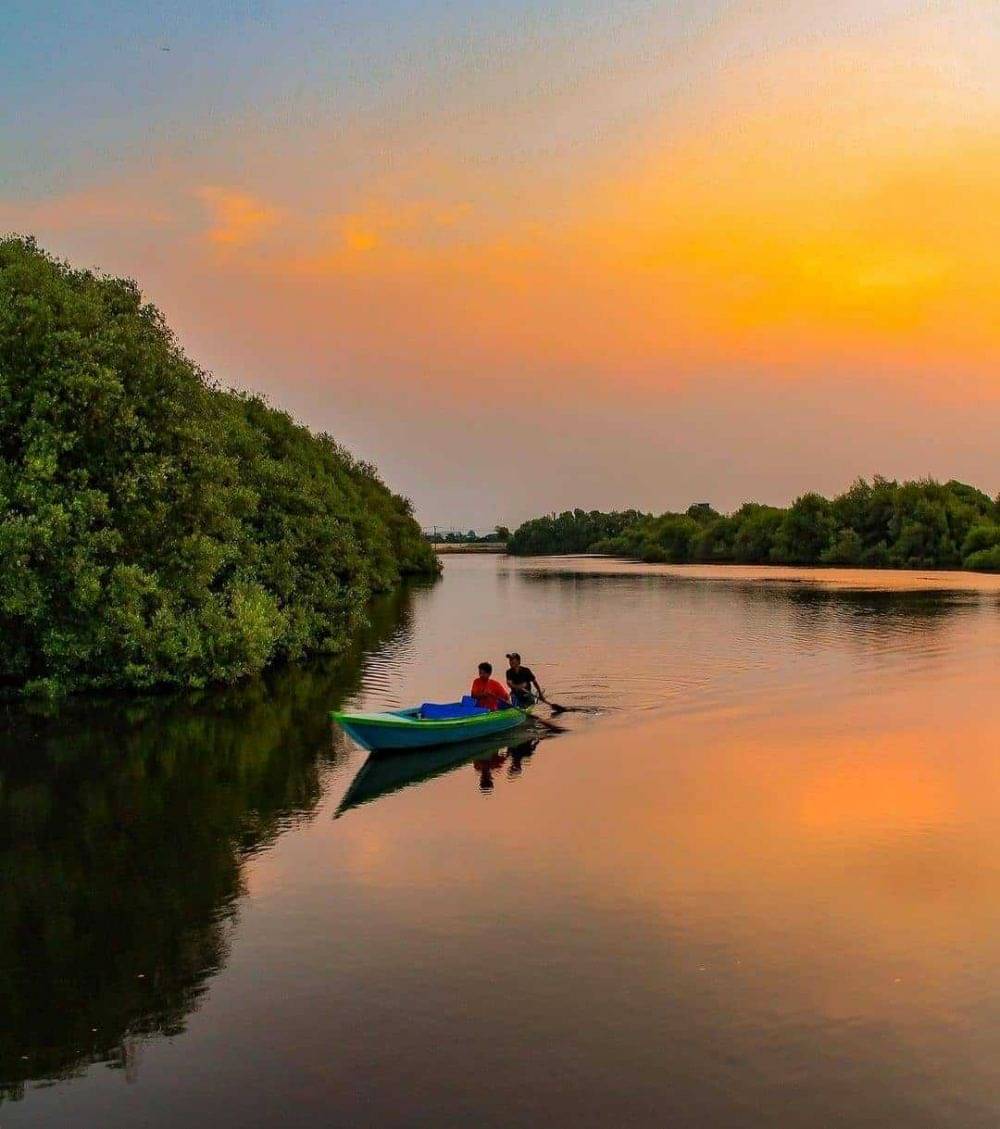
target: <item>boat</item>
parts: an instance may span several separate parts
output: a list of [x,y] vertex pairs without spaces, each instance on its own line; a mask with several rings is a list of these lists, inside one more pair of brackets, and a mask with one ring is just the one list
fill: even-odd
[[528,719],[531,709],[514,707],[493,711],[480,707],[469,697],[454,703],[428,703],[393,712],[331,712],[331,719],[362,747],[370,751],[407,750],[438,747],[495,735],[517,728]]

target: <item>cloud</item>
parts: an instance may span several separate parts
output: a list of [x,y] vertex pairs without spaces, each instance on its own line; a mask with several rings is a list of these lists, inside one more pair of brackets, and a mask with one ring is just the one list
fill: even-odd
[[209,206],[213,222],[205,235],[212,244],[228,247],[245,247],[258,241],[276,227],[286,215],[284,211],[238,189],[215,186],[203,186],[197,190],[196,195]]

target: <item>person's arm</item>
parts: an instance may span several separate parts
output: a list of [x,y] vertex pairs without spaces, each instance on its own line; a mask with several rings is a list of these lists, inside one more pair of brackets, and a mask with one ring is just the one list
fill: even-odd
[[538,681],[536,676],[533,676],[533,680],[537,693],[537,697],[544,702],[545,698],[544,693]]

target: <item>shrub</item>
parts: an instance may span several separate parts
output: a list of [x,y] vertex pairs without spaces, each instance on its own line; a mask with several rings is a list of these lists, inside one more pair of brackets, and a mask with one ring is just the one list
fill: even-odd
[[978,550],[966,557],[963,563],[965,568],[972,570],[985,571],[1000,571],[1000,543],[991,548]]

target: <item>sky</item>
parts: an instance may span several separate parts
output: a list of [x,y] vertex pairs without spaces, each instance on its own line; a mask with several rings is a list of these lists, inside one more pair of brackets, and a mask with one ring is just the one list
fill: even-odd
[[8,0],[0,8],[0,231],[31,233],[54,255],[138,280],[193,358],[225,384],[253,389],[376,464],[427,525],[484,528],[567,507],[677,509],[699,500],[730,510],[748,498],[782,505],[807,489],[835,493],[859,476],[962,478],[996,494],[1000,468],[1000,21],[995,0],[850,0],[473,2],[397,0],[180,3]]

